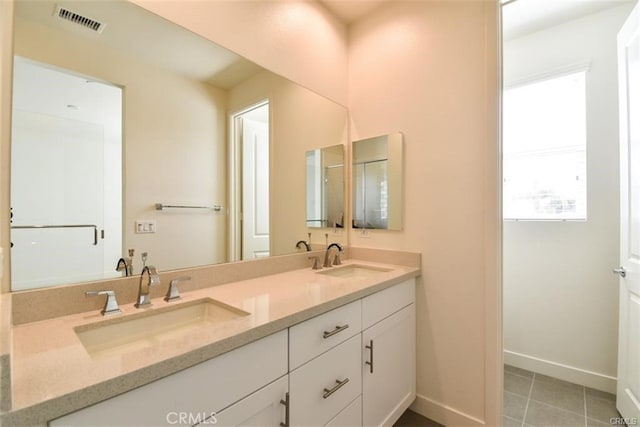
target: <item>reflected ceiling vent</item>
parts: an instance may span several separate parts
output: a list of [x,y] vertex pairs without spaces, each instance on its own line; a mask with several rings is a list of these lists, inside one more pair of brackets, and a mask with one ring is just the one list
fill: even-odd
[[74,23],[92,31],[99,33],[101,33],[106,25],[106,24],[81,15],[70,10],[57,4],[54,14],[57,18]]

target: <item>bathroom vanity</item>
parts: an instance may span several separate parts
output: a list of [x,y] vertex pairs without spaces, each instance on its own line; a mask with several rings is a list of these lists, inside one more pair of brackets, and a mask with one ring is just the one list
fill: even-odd
[[[411,254],[415,260],[404,265],[384,263],[362,257],[346,260],[343,266],[327,268],[318,272],[305,268],[183,292],[183,300],[168,303],[153,297],[151,309],[136,310],[131,303],[121,304],[122,315],[104,317],[96,310],[13,326],[12,377],[13,410],[2,414],[2,425],[105,426],[207,425],[379,425],[391,425],[415,399],[415,279],[419,274],[419,255]],[[132,332],[142,320],[149,334],[138,339],[114,338],[118,330]],[[172,325],[164,329],[153,326],[153,316]],[[207,327],[188,316],[212,318]],[[193,316],[193,310],[213,310]]]

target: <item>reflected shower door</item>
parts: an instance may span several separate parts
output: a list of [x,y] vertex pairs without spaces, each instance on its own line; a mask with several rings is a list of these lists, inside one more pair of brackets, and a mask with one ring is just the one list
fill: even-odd
[[[98,231],[102,229],[104,221],[104,134],[102,126],[44,114],[14,110],[12,133],[12,227],[21,227],[63,225],[96,225]],[[11,239],[14,245],[11,252],[13,290],[26,289],[46,284],[66,283],[94,279],[101,276],[103,271],[104,245],[94,239],[94,229],[90,227],[60,228],[12,228]]]
[[366,162],[354,165],[355,192],[354,199],[354,227],[358,228],[379,229],[386,229],[388,221],[388,199],[387,160],[380,160],[376,161]]

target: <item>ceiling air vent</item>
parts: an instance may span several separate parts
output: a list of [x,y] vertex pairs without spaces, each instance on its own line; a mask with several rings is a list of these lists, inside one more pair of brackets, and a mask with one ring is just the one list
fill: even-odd
[[57,5],[55,12],[55,16],[59,18],[76,24],[95,32],[100,33],[102,32],[106,24],[100,22],[76,13],[64,7]]

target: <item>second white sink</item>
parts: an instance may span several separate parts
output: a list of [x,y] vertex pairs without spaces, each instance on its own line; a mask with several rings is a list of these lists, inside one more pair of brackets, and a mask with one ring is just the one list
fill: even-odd
[[391,271],[391,269],[384,268],[365,265],[352,264],[339,267],[333,267],[317,272],[320,274],[343,278],[363,278],[372,277],[387,272]]
[[249,315],[249,313],[210,298],[206,298],[178,304],[174,306],[151,310],[123,317],[110,319],[93,324],[78,326],[74,330],[88,353],[92,356],[119,351],[127,351],[150,346],[197,329],[211,327],[230,320]]

